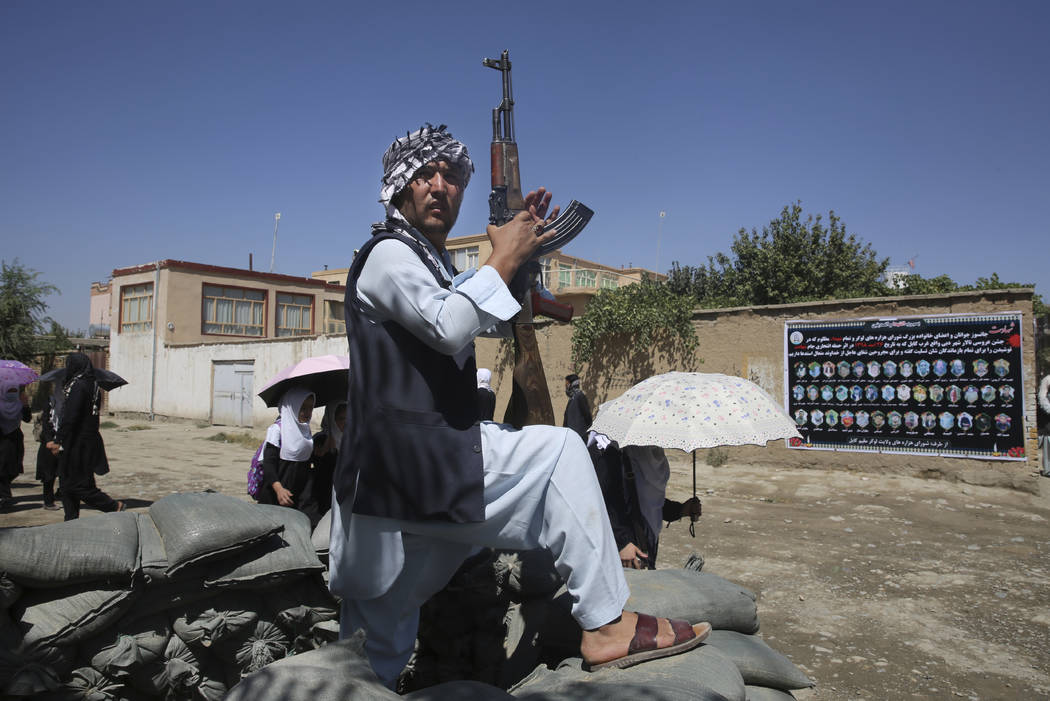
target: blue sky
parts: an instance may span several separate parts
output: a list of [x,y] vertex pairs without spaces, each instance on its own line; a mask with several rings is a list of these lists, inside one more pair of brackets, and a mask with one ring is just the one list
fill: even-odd
[[[1050,197],[1050,41],[1050,2],[995,2],[480,3],[70,2],[7,0],[0,5],[0,243],[0,258],[20,260],[62,291],[48,300],[52,316],[73,329],[87,327],[89,284],[122,267],[171,258],[238,267],[268,268],[274,212],[282,212],[275,271],[304,276],[324,266],[343,267],[382,211],[377,203],[381,154],[393,137],[425,122],[444,123],[471,148],[478,168],[453,235],[482,232],[486,220],[490,111],[499,99],[499,75],[479,62],[510,48],[523,183],[552,189],[558,201],[580,199],[598,212],[591,225],[565,252],[609,264],[667,268],[673,260],[692,265],[728,248],[739,228],[760,228],[796,199],[809,214],[835,210],[849,229],[899,265],[914,257],[918,273],[969,282],[993,272],[1050,294],[1050,225],[1044,211]],[[657,259],[658,213],[666,210]]]

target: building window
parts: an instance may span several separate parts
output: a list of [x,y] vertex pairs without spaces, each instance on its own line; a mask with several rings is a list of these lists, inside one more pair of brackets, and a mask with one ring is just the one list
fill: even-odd
[[570,287],[572,283],[571,281],[572,269],[571,265],[559,264],[559,276],[558,283],[559,287]]
[[588,287],[592,288],[596,286],[596,272],[593,270],[585,270],[581,269],[576,272],[576,285],[579,287]]
[[265,303],[266,291],[205,284],[203,288],[202,321],[202,333],[207,334],[251,336],[264,336]]
[[312,331],[313,296],[278,292],[276,298],[277,306],[276,329],[276,336],[280,337],[306,335],[310,335]]
[[325,305],[327,310],[326,331],[329,334],[345,334],[346,332],[343,302],[336,300],[326,300]]
[[462,272],[472,268],[477,268],[479,260],[479,246],[472,246],[449,251],[452,258],[453,266],[457,271]]
[[136,285],[122,286],[121,291],[120,333],[148,331],[152,329],[153,282]]
[[552,282],[550,278],[551,264],[550,257],[539,258],[540,270],[540,280],[543,286],[549,289]]
[[616,279],[612,277],[608,276],[602,276],[600,281],[601,289],[615,289],[618,287],[618,283]]

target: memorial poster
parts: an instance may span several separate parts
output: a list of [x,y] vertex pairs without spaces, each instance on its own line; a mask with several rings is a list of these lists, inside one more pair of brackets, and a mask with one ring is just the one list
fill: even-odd
[[785,323],[785,405],[803,437],[789,440],[791,448],[806,449],[904,453],[1024,461],[1024,394],[1022,382],[1022,314],[1013,312],[987,315],[947,315],[829,321],[790,321]]

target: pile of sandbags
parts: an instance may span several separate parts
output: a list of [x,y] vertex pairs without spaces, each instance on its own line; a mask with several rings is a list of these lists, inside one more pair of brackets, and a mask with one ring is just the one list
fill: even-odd
[[401,692],[419,690],[456,679],[474,679],[506,689],[515,697],[537,701],[570,698],[621,699],[727,699],[739,701],[780,701],[793,698],[790,691],[814,685],[800,669],[756,635],[759,627],[755,594],[716,575],[692,569],[624,571],[632,594],[625,608],[658,616],[709,622],[714,629],[704,644],[687,653],[646,663],[628,670],[583,671],[579,653],[581,630],[570,614],[572,602],[546,551],[483,553],[464,565],[446,588],[423,608],[416,652],[399,685]]
[[312,650],[334,638],[333,625],[339,610],[322,582],[323,565],[314,551],[308,517],[292,509],[254,504],[215,493],[174,494],[151,505],[148,514],[112,513],[43,527],[0,529],[0,698],[85,699],[219,699],[244,676],[298,651]]

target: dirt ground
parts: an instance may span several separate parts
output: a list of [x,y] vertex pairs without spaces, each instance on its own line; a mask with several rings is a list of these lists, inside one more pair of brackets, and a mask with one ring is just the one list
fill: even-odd
[[[694,550],[706,558],[705,568],[757,592],[762,636],[819,682],[815,689],[797,692],[798,699],[826,701],[852,699],[1050,699],[1050,579],[1050,480],[1040,496],[1005,490],[895,476],[783,469],[732,463],[713,469],[698,459],[698,486],[705,510],[692,539],[687,524],[679,521],[663,532],[659,566],[679,567]],[[211,489],[246,499],[245,475],[255,446],[206,440],[224,428],[122,417],[103,432],[113,471],[98,481],[103,489],[137,510],[172,492]],[[17,506],[0,516],[0,526],[37,525],[61,521],[62,512],[42,510],[39,484],[32,479],[37,445],[27,436],[26,472],[13,483]],[[689,456],[674,455],[670,497],[684,499],[691,488]]]

